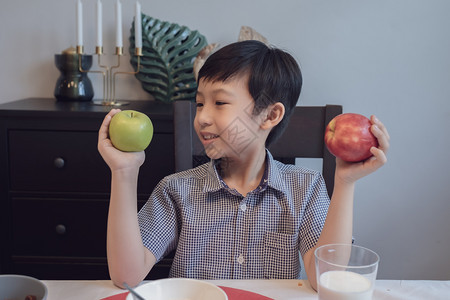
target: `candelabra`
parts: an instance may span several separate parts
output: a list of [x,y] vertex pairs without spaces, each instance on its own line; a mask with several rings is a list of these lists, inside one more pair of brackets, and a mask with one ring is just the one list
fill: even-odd
[[104,54],[103,53],[103,47],[97,46],[95,50],[95,54],[98,58],[98,67],[99,67],[105,70],[82,70],[81,57],[84,51],[83,46],[77,45],[76,51],[78,55],[79,63],[79,71],[82,72],[93,73],[97,73],[102,74],[103,82],[103,99],[100,101],[93,101],[93,103],[97,105],[110,106],[121,106],[129,103],[122,101],[116,101],[115,90],[115,86],[116,76],[120,74],[126,74],[133,75],[138,74],[141,66],[140,63],[140,58],[142,55],[142,48],[135,48],[135,54],[133,54],[137,56],[137,66],[136,71],[132,72],[126,72],[118,70],[114,72],[114,70],[120,68],[121,57],[123,54],[123,47],[116,47],[115,55],[117,56],[117,64],[110,66],[105,65],[101,63],[101,58]]

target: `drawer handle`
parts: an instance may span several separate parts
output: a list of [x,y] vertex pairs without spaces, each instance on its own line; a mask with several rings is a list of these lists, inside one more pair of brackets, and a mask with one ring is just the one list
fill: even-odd
[[60,224],[58,224],[55,228],[56,233],[60,235],[62,235],[66,233],[66,227],[64,225]]
[[54,166],[59,169],[63,168],[65,164],[65,162],[63,158],[59,157],[55,158],[54,162]]

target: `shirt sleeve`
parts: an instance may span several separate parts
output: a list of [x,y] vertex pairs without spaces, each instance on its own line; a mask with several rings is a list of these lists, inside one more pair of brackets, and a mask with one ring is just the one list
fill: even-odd
[[150,197],[138,213],[138,221],[141,235],[144,246],[150,250],[155,256],[158,263],[166,254],[175,249],[178,238],[178,232],[177,211],[173,196],[170,191],[169,179],[166,177],[156,186]]
[[305,207],[300,225],[299,236],[299,248],[302,256],[316,245],[322,231],[326,218],[330,201],[324,180],[321,174],[317,172],[313,178],[309,183],[305,195],[306,206]]

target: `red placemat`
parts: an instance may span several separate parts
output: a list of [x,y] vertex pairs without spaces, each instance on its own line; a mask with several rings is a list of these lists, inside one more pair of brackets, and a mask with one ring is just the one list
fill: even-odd
[[115,295],[100,299],[101,300],[125,300],[128,294],[128,292],[124,292],[124,293],[117,294]]
[[219,286],[219,287],[223,289],[227,295],[229,300],[273,300],[273,299],[256,293],[244,290],[229,287]]
[[[219,286],[219,287],[223,289],[227,295],[229,300],[273,300],[273,299],[256,293],[244,290],[229,287]],[[123,292],[125,293],[122,293],[105,298],[101,299],[102,300],[125,300],[128,294],[128,292]]]

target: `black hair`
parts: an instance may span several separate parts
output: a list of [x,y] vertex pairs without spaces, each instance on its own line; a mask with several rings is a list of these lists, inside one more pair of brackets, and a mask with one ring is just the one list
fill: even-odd
[[268,46],[261,42],[253,40],[248,40],[230,44],[220,49],[209,57],[200,70],[198,76],[198,83],[202,79],[209,81],[224,81],[242,75],[248,75],[248,89],[255,102],[255,105],[252,113],[256,115],[269,106],[277,102],[281,102],[285,107],[285,115],[281,122],[275,127],[271,131],[266,141],[266,146],[268,146],[278,138],[282,134],[297,103],[301,91],[302,83],[302,77],[300,69],[295,59],[288,53],[280,49]]

